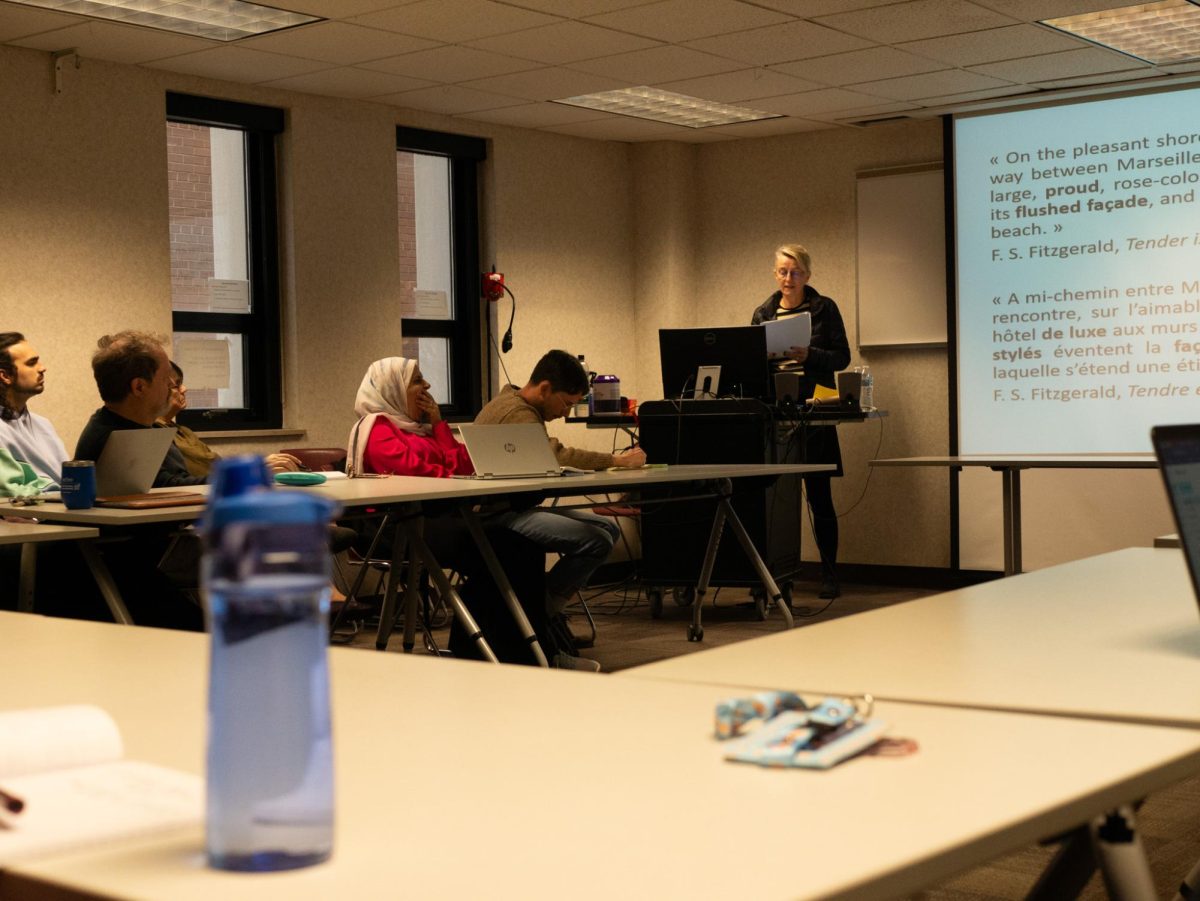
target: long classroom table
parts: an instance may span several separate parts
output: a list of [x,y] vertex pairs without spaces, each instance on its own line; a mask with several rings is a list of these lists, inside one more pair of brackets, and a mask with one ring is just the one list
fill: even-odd
[[1200,728],[1200,608],[1179,549],[1130,548],[1007,578],[626,670],[621,676],[820,692],[831,689],[902,701]]
[[[0,872],[0,897],[39,898],[306,899],[395,896],[508,899],[609,899],[621,897],[712,899],[882,898],[905,895],[1019,847],[1085,822],[1097,812],[1145,795],[1200,768],[1198,731],[882,702],[875,709],[896,735],[916,739],[920,750],[906,758],[860,757],[830,771],[772,770],[724,762],[711,730],[714,704],[734,691],[727,687],[678,684],[334,648],[330,650],[337,824],[333,859],[320,866],[278,874],[232,874],[204,866],[202,827],[24,862]],[[203,773],[207,635],[0,613],[5,676],[0,682],[0,709],[73,703],[97,703],[115,718],[124,736],[127,758]]]

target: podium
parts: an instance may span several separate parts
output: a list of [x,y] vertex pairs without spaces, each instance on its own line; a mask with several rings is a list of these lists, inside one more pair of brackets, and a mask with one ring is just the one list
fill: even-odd
[[[640,442],[650,462],[673,464],[735,464],[780,462],[784,449],[777,444],[773,410],[757,399],[708,399],[646,402],[639,406]],[[652,616],[660,615],[663,590],[677,588],[676,599],[682,606],[690,602],[691,593],[698,579],[715,512],[714,500],[693,500],[647,507],[642,513],[642,554],[641,577],[650,598]],[[738,480],[732,505],[786,599],[790,602],[791,580],[800,568],[800,518],[804,513],[801,478],[794,474],[766,480]],[[715,587],[759,587],[757,575],[731,533],[724,535],[710,582]],[[691,493],[687,486],[654,489],[649,498],[686,497]],[[756,612],[765,617],[765,605],[760,598]]]

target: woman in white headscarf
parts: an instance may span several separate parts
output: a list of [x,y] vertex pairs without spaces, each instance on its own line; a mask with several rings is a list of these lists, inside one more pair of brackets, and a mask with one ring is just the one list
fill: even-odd
[[365,375],[356,396],[355,412],[360,418],[351,433],[347,455],[348,472],[351,477],[363,473],[373,473],[436,477],[474,473],[466,448],[454,438],[448,425],[442,420],[438,404],[429,393],[429,383],[425,381],[415,360],[401,357],[390,357],[373,362]]

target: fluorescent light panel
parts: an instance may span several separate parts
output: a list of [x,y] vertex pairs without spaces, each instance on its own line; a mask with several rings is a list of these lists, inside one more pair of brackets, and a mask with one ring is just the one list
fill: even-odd
[[231,41],[322,20],[318,17],[290,12],[239,0],[8,0],[14,3],[147,27],[222,41]]
[[1200,7],[1187,0],[1161,0],[1155,2],[1060,18],[1044,20],[1043,24],[1155,64],[1175,63],[1200,58]]
[[645,86],[640,86],[566,98],[553,102],[692,128],[700,128],[781,117],[777,114],[724,104]]

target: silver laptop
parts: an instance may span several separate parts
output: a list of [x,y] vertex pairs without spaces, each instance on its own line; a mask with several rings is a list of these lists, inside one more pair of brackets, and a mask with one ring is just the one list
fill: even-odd
[[558,463],[549,442],[544,426],[536,423],[513,424],[462,424],[459,428],[475,471],[475,475],[463,477],[485,479],[546,477],[563,475],[563,469]]
[[145,493],[151,488],[174,438],[174,430],[167,428],[118,429],[110,434],[96,464],[96,493],[99,498]]

